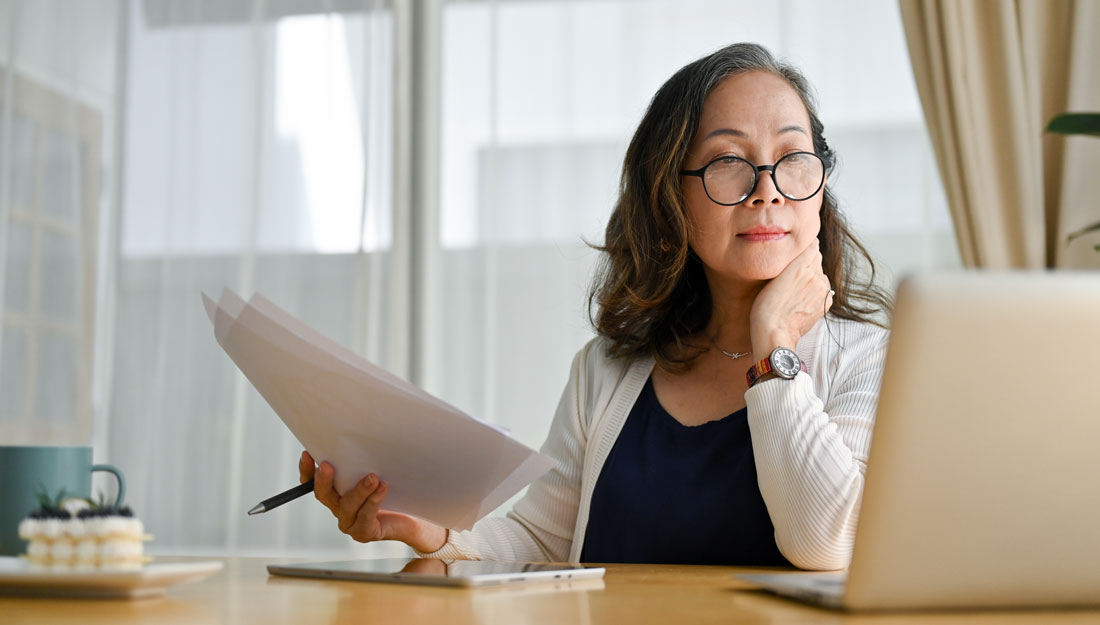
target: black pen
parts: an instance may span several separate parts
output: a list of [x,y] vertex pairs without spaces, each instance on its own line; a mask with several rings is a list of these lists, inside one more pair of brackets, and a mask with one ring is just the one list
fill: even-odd
[[248,511],[248,515],[253,515],[266,512],[295,499],[312,492],[314,489],[314,479],[310,480],[288,490],[271,497],[261,502]]

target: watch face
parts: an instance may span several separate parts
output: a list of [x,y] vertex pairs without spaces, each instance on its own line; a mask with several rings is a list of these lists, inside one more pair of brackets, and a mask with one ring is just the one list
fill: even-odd
[[771,357],[771,364],[773,369],[780,375],[786,378],[793,378],[799,371],[801,362],[797,355],[791,350],[784,348],[778,348],[773,353]]

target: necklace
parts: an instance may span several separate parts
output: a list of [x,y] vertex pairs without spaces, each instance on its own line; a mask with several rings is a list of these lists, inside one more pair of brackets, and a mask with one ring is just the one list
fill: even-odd
[[722,354],[734,360],[750,355],[752,353],[751,351],[743,352],[736,352],[732,353],[724,350],[719,347],[715,346]]
[[717,344],[712,337],[711,340],[712,346],[716,348],[720,352],[727,357],[734,360],[750,355],[753,351],[739,352],[735,352],[731,353],[723,349],[717,345]]

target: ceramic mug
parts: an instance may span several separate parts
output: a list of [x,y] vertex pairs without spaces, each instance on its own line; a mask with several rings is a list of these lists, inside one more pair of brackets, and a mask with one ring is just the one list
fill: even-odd
[[88,446],[0,446],[0,555],[11,556],[24,553],[26,543],[18,537],[18,524],[39,506],[37,494],[42,491],[52,498],[64,489],[65,497],[89,497],[91,489],[91,474],[95,471],[108,471],[116,477],[118,484],[118,496],[115,505],[122,505],[125,492],[125,482],[121,471],[112,465],[92,465],[92,448]]

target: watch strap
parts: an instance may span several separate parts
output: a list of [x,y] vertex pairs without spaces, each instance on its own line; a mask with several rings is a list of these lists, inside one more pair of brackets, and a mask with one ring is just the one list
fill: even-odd
[[[751,387],[764,375],[774,370],[771,364],[771,356],[761,360],[749,368],[746,374],[746,379],[749,387]],[[800,370],[804,372],[807,370],[804,362],[799,359],[800,365]]]

